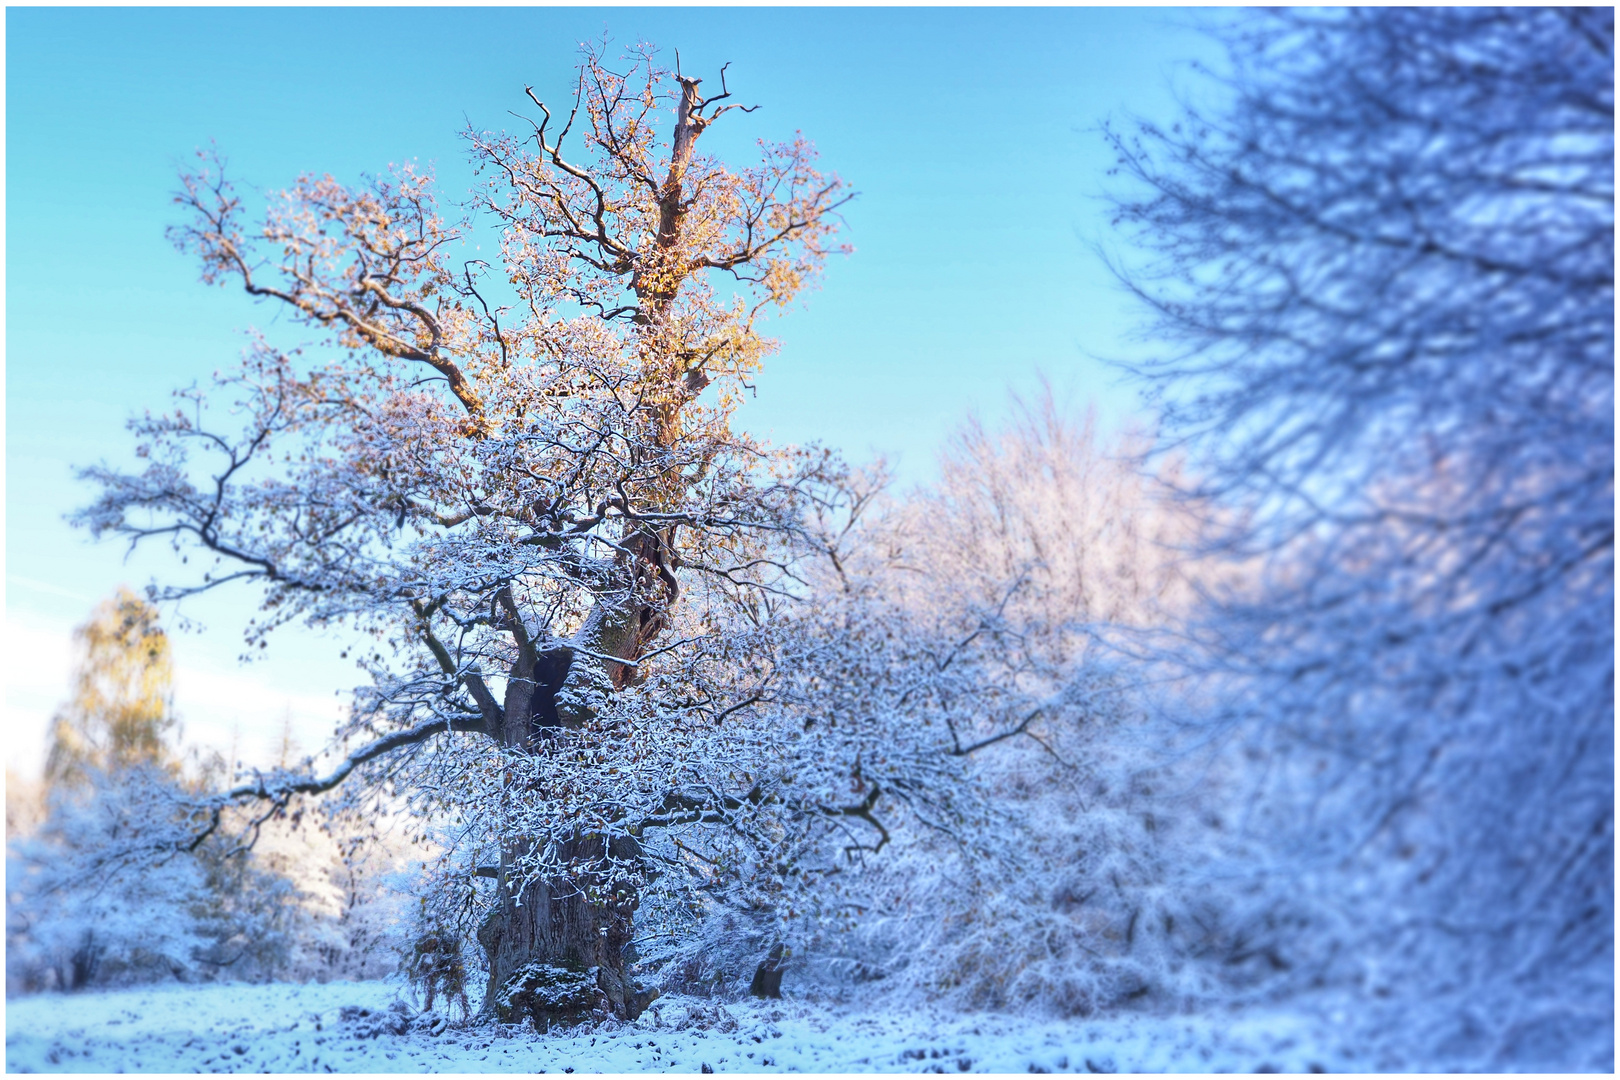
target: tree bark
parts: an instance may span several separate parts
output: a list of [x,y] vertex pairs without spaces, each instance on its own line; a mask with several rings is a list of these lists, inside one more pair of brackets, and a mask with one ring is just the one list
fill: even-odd
[[[633,941],[633,915],[640,899],[632,885],[622,882],[608,894],[609,850],[604,838],[587,834],[565,843],[564,863],[592,867],[572,878],[544,880],[514,889],[502,879],[499,903],[478,933],[491,969],[483,1012],[508,1019],[526,1012],[539,1027],[581,1017],[578,975],[595,970],[597,988],[614,1016],[633,1020],[651,998],[632,984],[622,952]],[[601,713],[612,695],[637,678],[634,662],[661,631],[679,594],[673,530],[634,529],[620,542],[616,581],[599,595],[570,648],[540,655],[534,648],[509,589],[498,596],[519,652],[509,677],[501,739],[506,746],[538,749],[546,728],[580,729]],[[700,80],[683,78],[668,174],[659,192],[658,255],[635,273],[630,285],[643,305],[636,322],[649,326],[660,324],[688,272],[667,256],[678,249],[684,215],[683,182],[697,139],[711,119],[701,116]],[[680,408],[690,395],[681,391],[682,370],[668,370],[670,398],[659,411],[659,444],[673,446]],[[615,839],[612,856],[634,863],[640,850],[632,839]]]
[[[497,904],[478,931],[490,974],[482,1012],[510,1022],[530,1017],[539,1028],[585,1019],[596,1006],[624,1020],[637,1017],[656,993],[636,987],[624,954],[634,939],[634,914],[639,902],[640,847],[633,838],[585,834],[557,845],[558,860],[573,872],[524,884],[501,872]],[[510,748],[543,754],[548,730],[579,729],[605,707],[608,697],[634,679],[634,660],[663,628],[666,609],[679,593],[670,565],[668,537],[639,532],[624,540],[624,587],[618,594],[600,597],[570,646],[537,653],[508,592],[500,597],[519,653],[508,680],[500,739]]]
[[599,597],[574,639],[577,645],[550,702],[560,726],[578,728],[600,712],[612,695],[637,679],[634,662],[665,626],[668,610],[679,596],[671,538],[667,533],[635,532],[621,542],[620,588],[617,595]]
[[758,966],[752,980],[749,992],[753,997],[781,999],[781,980],[788,953],[785,945],[778,941],[769,951],[768,955]]
[[486,954],[490,974],[482,1012],[509,1022],[530,1018],[542,1031],[552,1023],[583,1020],[597,1007],[621,1019],[636,1019],[657,993],[636,986],[626,956],[634,937],[634,913],[640,897],[633,883],[613,881],[612,862],[634,867],[640,856],[639,845],[626,836],[607,843],[600,835],[589,835],[560,844],[559,856],[579,869],[572,875],[523,883],[501,879],[498,904],[479,929],[478,939]]

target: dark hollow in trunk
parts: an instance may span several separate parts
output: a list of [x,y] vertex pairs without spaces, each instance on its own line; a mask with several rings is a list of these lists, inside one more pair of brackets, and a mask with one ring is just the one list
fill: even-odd
[[563,684],[572,662],[572,653],[567,650],[553,650],[537,655],[533,670],[534,689],[530,702],[530,740],[540,737],[545,730],[558,728],[560,724],[555,699],[556,694]]

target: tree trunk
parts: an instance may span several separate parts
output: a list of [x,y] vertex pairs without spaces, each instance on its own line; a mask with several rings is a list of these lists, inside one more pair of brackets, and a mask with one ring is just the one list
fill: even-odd
[[[557,861],[570,868],[569,874],[526,882],[511,879],[505,866],[498,881],[497,903],[477,933],[487,959],[489,979],[481,1013],[512,1023],[528,1018],[543,1032],[552,1024],[584,1021],[600,1008],[621,1019],[636,1019],[653,995],[634,987],[624,952],[633,939],[633,915],[640,899],[634,881],[641,850],[635,841],[625,836],[609,844],[599,835],[586,835],[557,844]],[[569,649],[537,654],[527,648],[509,683],[502,737],[508,745],[539,753],[548,731],[580,726],[581,718],[559,717],[556,699],[577,659]],[[615,864],[632,872],[614,875]]]
[[[634,914],[639,902],[640,847],[634,839],[586,834],[557,844],[558,859],[571,873],[524,884],[500,878],[498,902],[477,933],[491,972],[482,1012],[512,1023],[528,1016],[539,1028],[586,1019],[599,1007],[624,1020],[637,1017],[657,992],[640,990],[633,982],[625,954],[634,939]],[[500,740],[509,747],[543,753],[548,733],[581,728],[605,706],[609,697],[634,679],[633,660],[662,629],[667,606],[678,596],[667,534],[636,533],[626,539],[623,590],[616,599],[600,598],[569,646],[539,652],[531,643],[509,592],[502,597],[520,653],[508,680]]]
[[662,532],[639,531],[625,538],[620,545],[624,553],[617,596],[599,599],[572,640],[578,645],[553,695],[551,708],[562,727],[580,727],[600,712],[614,694],[639,678],[634,662],[665,627],[668,610],[679,598],[679,586],[674,574],[673,528]]
[[69,962],[69,975],[66,988],[73,991],[81,990],[92,981],[98,971],[101,960],[106,950],[106,946],[96,941],[94,931],[87,931],[79,947],[71,954]]
[[612,880],[612,862],[634,865],[640,854],[636,841],[621,837],[608,846],[600,836],[591,835],[559,845],[559,857],[578,869],[573,875],[521,884],[502,880],[498,904],[479,930],[478,938],[486,953],[490,974],[483,1011],[509,1023],[531,1018],[539,1029],[586,1019],[598,1008],[622,1019],[636,1019],[657,993],[636,987],[625,955],[634,937],[633,915],[639,899],[634,884]]
[[781,981],[788,954],[785,944],[778,942],[770,950],[765,960],[759,964],[753,977],[749,992],[753,997],[781,999]]

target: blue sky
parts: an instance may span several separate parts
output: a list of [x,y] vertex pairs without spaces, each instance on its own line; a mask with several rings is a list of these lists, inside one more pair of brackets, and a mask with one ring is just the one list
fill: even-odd
[[[761,110],[730,117],[705,137],[708,151],[745,157],[753,139],[804,133],[861,195],[846,213],[854,256],[830,263],[823,288],[776,327],[782,342],[741,422],[781,443],[824,440],[856,459],[888,454],[907,483],[927,480],[936,447],[971,412],[993,418],[1044,374],[1063,396],[1116,422],[1138,413],[1134,393],[1091,356],[1126,354],[1136,315],[1090,247],[1108,236],[1102,194],[1110,158],[1095,130],[1106,117],[1169,116],[1175,87],[1197,86],[1187,62],[1216,53],[1183,12],[1159,9],[8,9],[6,17],[6,555],[8,764],[34,772],[49,708],[66,693],[69,629],[121,581],[138,586],[173,565],[161,551],[125,561],[121,547],[92,543],[62,519],[92,493],[71,478],[75,466],[130,457],[123,420],[236,359],[251,325],[290,345],[307,336],[239,294],[198,284],[194,265],[166,243],[177,166],[213,138],[243,184],[268,190],[308,170],[350,180],[407,159],[434,165],[447,196],[470,186],[458,131],[513,125],[528,83],[548,102],[566,99],[578,41],[603,34],[679,49],[685,71],[714,74],[728,60],[731,89]],[[262,760],[288,717],[308,750],[318,748],[351,673],[324,643],[296,632],[248,669],[236,664],[245,593],[188,608],[207,630],[178,637],[178,706],[193,736]]]

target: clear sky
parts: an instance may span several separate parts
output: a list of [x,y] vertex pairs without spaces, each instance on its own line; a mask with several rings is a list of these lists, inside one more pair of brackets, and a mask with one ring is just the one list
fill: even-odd
[[[728,60],[730,88],[760,111],[728,117],[705,138],[707,150],[745,161],[753,139],[804,133],[861,195],[846,213],[855,255],[829,264],[824,287],[777,326],[784,349],[769,365],[741,422],[781,443],[823,440],[856,459],[888,454],[907,483],[927,480],[936,448],[970,412],[992,419],[1044,374],[1064,397],[1117,423],[1138,411],[1133,392],[1091,357],[1125,354],[1136,315],[1090,247],[1109,236],[1101,194],[1111,160],[1095,130],[1107,117],[1168,117],[1176,88],[1197,85],[1186,64],[1216,53],[1185,12],[1142,9],[10,9],[6,13],[6,502],[7,762],[24,774],[37,772],[48,713],[67,691],[70,628],[121,581],[138,586],[174,565],[162,551],[126,560],[120,546],[93,543],[62,520],[93,493],[71,477],[76,465],[131,460],[123,420],[236,359],[251,325],[290,345],[310,336],[235,292],[201,286],[194,265],[166,243],[177,166],[213,138],[244,185],[276,189],[306,170],[350,180],[407,159],[434,166],[447,196],[470,186],[458,131],[517,125],[527,83],[547,102],[567,99],[578,42],[607,33],[622,45],[639,37],[680,52],[684,70],[712,76]],[[237,662],[246,593],[189,606],[206,630],[177,635],[177,703],[191,737],[267,761],[288,717],[305,749],[317,750],[336,718],[337,695],[357,674],[310,634],[292,633],[250,667]]]

